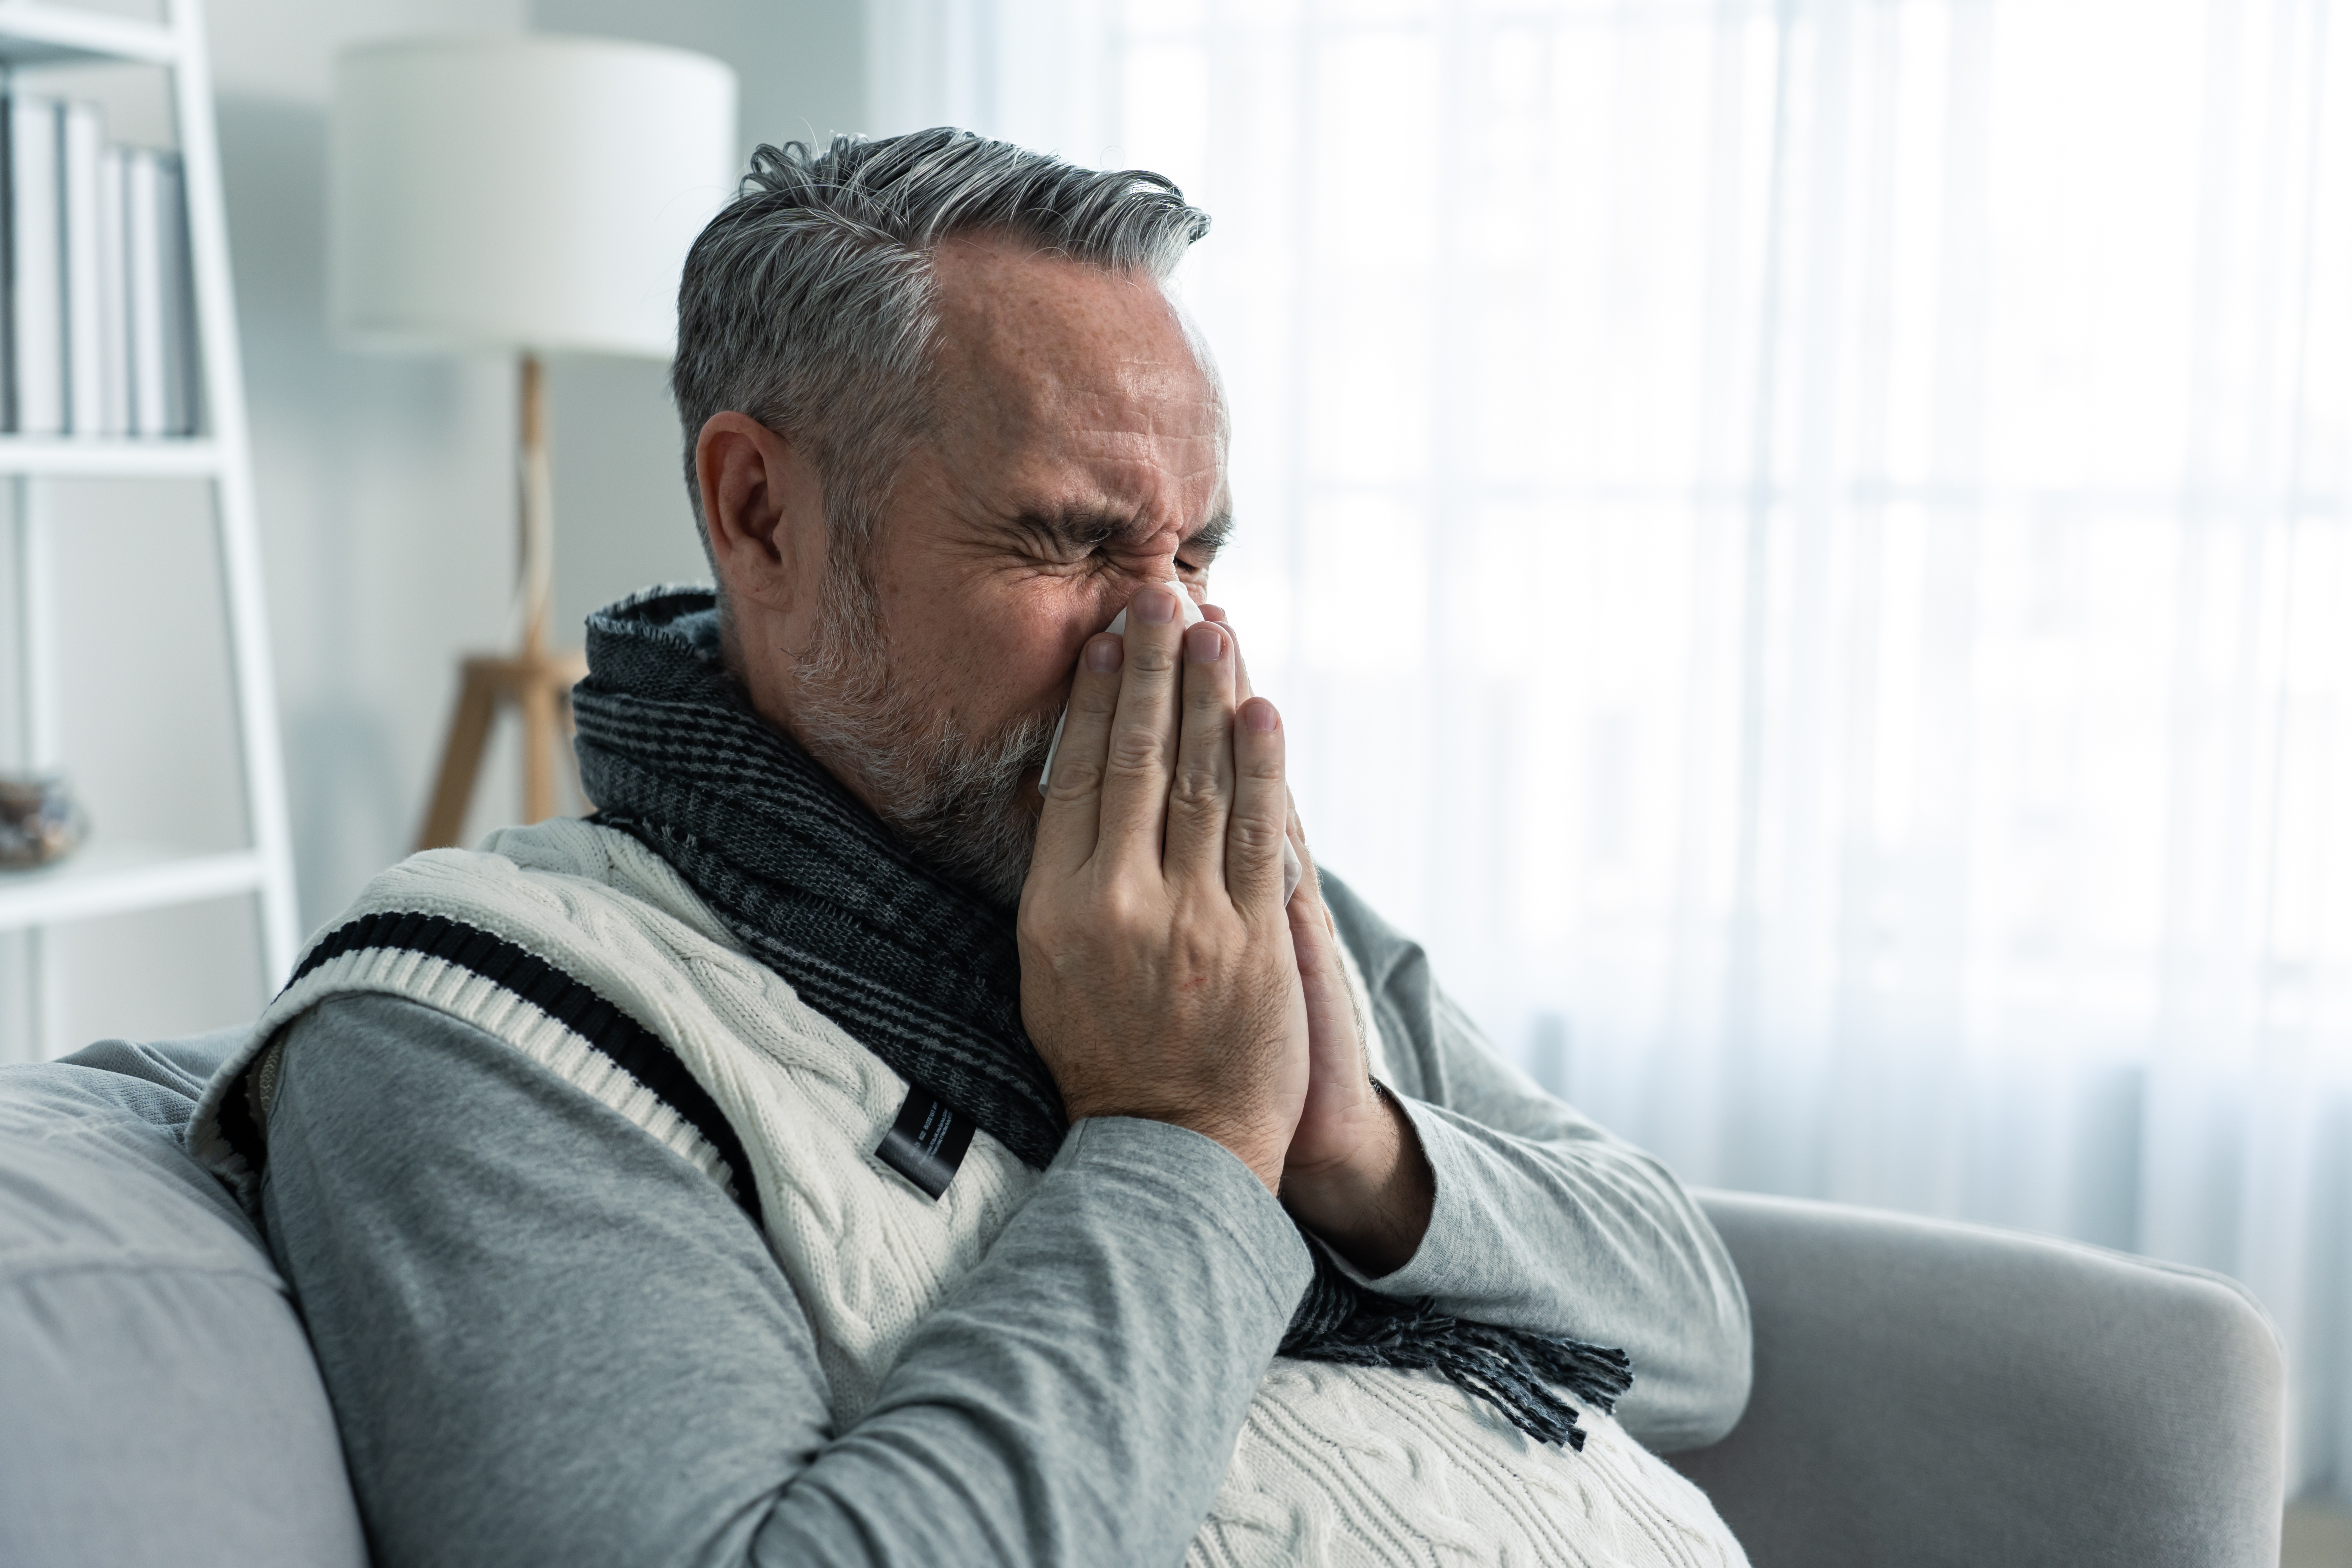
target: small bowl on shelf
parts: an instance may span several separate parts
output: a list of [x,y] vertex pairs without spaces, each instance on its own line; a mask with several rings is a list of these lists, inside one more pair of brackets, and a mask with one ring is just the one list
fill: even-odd
[[64,781],[56,775],[0,773],[0,870],[24,870],[51,865],[69,855],[84,840],[87,820]]

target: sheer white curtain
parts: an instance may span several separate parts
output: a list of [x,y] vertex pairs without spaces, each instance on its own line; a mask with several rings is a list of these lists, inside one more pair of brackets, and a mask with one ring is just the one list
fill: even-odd
[[1216,573],[1260,681],[1289,715],[1301,806],[1321,856],[1432,948],[1441,973],[1507,1052],[1691,1178],[2032,1226],[2229,1270],[2258,1289],[2293,1347],[2296,1481],[2352,1490],[2352,19],[2317,0],[1786,0],[1783,5],[1553,0],[874,0],[877,130],[958,122],[1087,161],[1160,169],[1216,217],[1183,282],[1230,384],[1240,541]]

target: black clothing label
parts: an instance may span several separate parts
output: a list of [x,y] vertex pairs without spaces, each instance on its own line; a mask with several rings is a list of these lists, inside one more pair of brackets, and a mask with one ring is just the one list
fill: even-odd
[[936,1201],[947,1190],[967,1152],[976,1129],[975,1123],[919,1086],[912,1086],[894,1123],[875,1152],[877,1157]]

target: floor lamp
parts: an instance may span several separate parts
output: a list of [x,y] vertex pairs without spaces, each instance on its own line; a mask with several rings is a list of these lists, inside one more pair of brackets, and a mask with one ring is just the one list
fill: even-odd
[[330,305],[338,336],[356,347],[391,352],[496,353],[515,357],[520,370],[518,648],[462,661],[460,690],[418,847],[454,845],[462,832],[492,721],[509,705],[520,718],[524,821],[554,816],[569,726],[569,689],[586,671],[581,653],[549,644],[554,521],[543,357],[562,353],[670,356],[679,268],[690,242],[731,188],[736,163],[735,76],[723,63],[679,50],[607,39],[535,35],[394,40],[349,49],[337,62],[331,140]]

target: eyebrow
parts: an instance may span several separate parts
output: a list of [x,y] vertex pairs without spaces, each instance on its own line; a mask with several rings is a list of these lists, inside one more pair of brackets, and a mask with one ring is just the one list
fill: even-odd
[[[1147,529],[1138,516],[1105,508],[1072,506],[1052,509],[1034,507],[1022,509],[1011,521],[1014,527],[1073,550],[1090,551],[1123,538],[1147,537],[1157,530]],[[1180,551],[1213,558],[1228,541],[1235,524],[1230,509],[1220,510],[1180,544]]]

